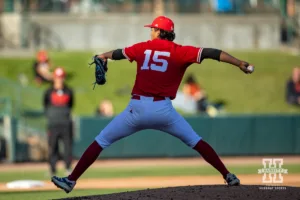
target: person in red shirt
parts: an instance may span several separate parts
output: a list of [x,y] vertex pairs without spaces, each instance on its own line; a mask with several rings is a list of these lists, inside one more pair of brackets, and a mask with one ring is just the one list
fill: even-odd
[[34,61],[33,67],[35,78],[36,83],[39,85],[43,83],[49,83],[53,81],[53,76],[51,72],[50,71],[51,65],[49,57],[47,52],[43,50],[42,50],[37,53],[35,63]]
[[59,156],[59,142],[62,141],[64,148],[64,154],[63,158],[65,165],[66,173],[69,174],[71,170],[72,158],[73,134],[73,122],[71,113],[74,103],[74,93],[72,89],[65,82],[66,74],[65,70],[61,67],[56,67],[53,73],[53,84],[46,90],[44,94],[43,103],[45,114],[47,120],[48,144],[48,160],[50,167],[50,171],[51,175],[55,175],[57,172],[57,163]]
[[144,26],[151,28],[151,40],[144,42],[138,43],[123,49],[117,49],[97,56],[104,60],[110,59],[119,60],[127,58],[131,62],[135,61],[137,63],[135,84],[132,90],[132,95],[130,103],[124,111],[113,119],[101,132],[83,154],[73,171],[68,177],[52,177],[52,182],[58,187],[68,193],[73,189],[78,179],[85,171],[97,158],[103,149],[107,148],[114,142],[141,130],[146,129],[156,129],[170,134],[178,138],[190,147],[197,151],[205,160],[219,171],[229,186],[239,185],[240,181],[236,176],[228,171],[213,148],[200,137],[180,114],[173,108],[171,100],[175,98],[180,83],[187,68],[194,63],[200,64],[205,59],[212,59],[234,65],[248,75],[252,72],[248,67],[248,63],[235,58],[227,53],[218,49],[189,46],[185,46],[172,42],[175,38],[174,25],[172,20],[164,16],[160,16],[155,19],[152,24]]

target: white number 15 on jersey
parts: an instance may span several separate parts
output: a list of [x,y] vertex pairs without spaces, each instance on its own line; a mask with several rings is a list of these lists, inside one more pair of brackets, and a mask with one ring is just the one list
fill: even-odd
[[[166,59],[160,58],[158,57],[170,57],[170,52],[158,51],[154,51],[152,58],[151,57],[152,52],[152,50],[145,50],[144,55],[145,53],[145,58],[142,68],[141,66],[141,70],[148,70],[150,69],[156,71],[164,72],[166,71],[168,66],[168,62]],[[150,57],[151,59],[151,60],[151,64],[149,68]]]

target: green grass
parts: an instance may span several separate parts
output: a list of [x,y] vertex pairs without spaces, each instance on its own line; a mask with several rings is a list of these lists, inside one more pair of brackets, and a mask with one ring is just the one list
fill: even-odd
[[75,190],[71,192],[73,193],[67,194],[66,194],[60,190],[58,191],[38,191],[18,192],[0,192],[0,200],[20,200],[27,199],[34,200],[49,199],[66,198],[82,196],[93,195],[107,194],[121,192],[132,191],[135,189],[94,189],[92,190]]
[[[235,56],[248,61],[252,63],[256,66],[255,73],[251,75],[245,75],[239,70],[226,64],[208,60],[199,65],[193,65],[188,69],[186,74],[194,73],[202,87],[206,90],[210,100],[222,99],[228,102],[225,110],[230,113],[295,113],[300,111],[297,108],[287,105],[284,97],[286,80],[291,76],[292,68],[300,64],[300,56],[295,56],[275,51],[273,52],[230,52]],[[61,52],[50,54],[54,65],[59,65],[65,67],[67,72],[72,75],[68,83],[76,89],[76,99],[74,112],[78,115],[93,115],[98,102],[103,99],[108,99],[112,100],[115,110],[118,113],[124,109],[128,102],[130,95],[120,96],[116,96],[116,90],[127,85],[130,87],[134,84],[136,65],[127,61],[110,62],[107,80],[107,84],[103,86],[99,86],[92,90],[92,84],[94,81],[94,68],[88,68],[88,63],[93,53],[89,52]],[[17,81],[19,73],[24,73],[32,80],[32,59],[0,58],[0,77],[5,77]],[[22,99],[23,104],[29,107],[36,107],[41,108],[41,95],[37,92],[31,92],[24,94],[25,98]],[[10,85],[6,84],[6,87],[0,87],[0,95],[17,95]],[[36,87],[31,80],[30,85]],[[44,89],[46,87],[41,87],[40,90]]]
[[[182,176],[205,175],[218,175],[219,173],[213,168],[209,166],[201,166],[179,167],[175,167],[167,166],[165,167],[152,167],[130,168],[92,168],[86,171],[82,178],[117,178],[155,176]],[[33,200],[37,199],[51,199],[90,195],[105,194],[128,191],[132,191],[137,189],[92,189],[88,190],[75,190],[70,194],[66,194],[61,191],[39,191],[17,192],[0,192],[0,200],[8,199],[10,200],[29,199]],[[36,180],[48,180],[49,178],[45,177],[46,171],[40,170],[31,171],[25,170],[27,171],[16,171],[0,172],[0,182],[7,182],[15,180],[25,179]],[[263,167],[260,165],[245,165],[237,166],[229,165],[228,167],[230,171],[232,171],[237,174],[257,174],[258,169]],[[283,168],[288,169],[288,173],[291,174],[300,173],[299,165],[293,164],[285,165],[284,164]]]
[[[208,166],[200,166],[178,167],[152,167],[130,168],[92,168],[87,170],[81,178],[122,178],[134,177],[155,176],[185,176],[204,175],[202,176],[211,175],[218,175],[219,173],[213,168],[207,165]],[[16,171],[0,172],[0,182],[6,182],[23,179],[40,180],[47,180],[50,178],[46,176],[47,172],[42,170],[29,171]],[[228,165],[229,170],[237,174],[257,174],[258,169],[263,167],[260,165],[246,165],[236,166]],[[283,168],[288,169],[288,174],[300,173],[299,165],[290,164],[288,165],[284,165]],[[62,175],[62,173],[59,174]]]

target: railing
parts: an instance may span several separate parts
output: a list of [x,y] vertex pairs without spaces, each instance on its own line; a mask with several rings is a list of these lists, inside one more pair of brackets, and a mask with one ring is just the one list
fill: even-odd
[[10,98],[6,97],[0,97],[0,117],[2,117],[6,115],[11,115],[12,113],[12,104]]
[[[0,78],[0,85],[4,87],[0,87],[0,144],[4,136],[8,149],[9,155],[6,159],[9,161],[13,162],[17,160],[21,161],[29,159],[23,156],[30,152],[30,148],[27,146],[33,145],[35,149],[37,145],[39,147],[46,142],[46,121],[43,113],[42,106],[42,97],[43,91],[40,89],[28,86],[24,86],[14,81],[4,78]],[[5,118],[11,120],[11,126],[5,126],[4,120]],[[42,152],[45,150],[42,148],[37,151]],[[1,152],[0,153],[0,160],[1,158]]]
[[0,108],[0,112],[6,115],[13,116],[19,120],[19,129],[22,134],[20,135],[27,135],[32,134],[41,133],[45,132],[46,124],[45,120],[43,116],[42,103],[42,97],[43,91],[40,89],[28,86],[22,86],[16,82],[10,80],[5,78],[0,78],[0,84],[6,87],[1,87],[0,91],[0,95],[3,97],[1,102],[4,102]]

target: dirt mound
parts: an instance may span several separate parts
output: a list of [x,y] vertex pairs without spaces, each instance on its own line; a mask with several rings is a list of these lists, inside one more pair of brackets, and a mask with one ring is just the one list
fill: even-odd
[[233,199],[254,200],[252,199],[259,200],[271,199],[282,200],[300,200],[300,188],[294,187],[277,187],[255,186],[249,186],[245,185],[233,187],[230,187],[222,185],[211,185],[207,186],[195,186],[175,187],[155,189],[142,190],[138,191],[118,193],[106,195],[89,196],[72,198],[67,199],[77,200],[81,199],[88,200],[199,200],[203,199],[208,200],[229,200]]

